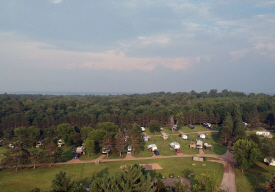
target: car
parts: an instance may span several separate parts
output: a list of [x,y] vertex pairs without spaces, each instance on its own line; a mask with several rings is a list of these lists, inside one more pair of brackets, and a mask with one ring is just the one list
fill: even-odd
[[175,149],[176,153],[181,153],[181,150],[179,149]]
[[155,155],[160,155],[158,151],[156,149],[154,152]]
[[75,153],[77,154],[74,154],[74,159],[78,159],[79,158],[79,154]]

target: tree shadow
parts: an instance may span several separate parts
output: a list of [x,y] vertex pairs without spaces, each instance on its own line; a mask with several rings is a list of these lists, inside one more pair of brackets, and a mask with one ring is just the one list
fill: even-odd
[[102,177],[106,174],[109,174],[109,171],[108,170],[110,169],[106,168],[102,170],[97,174],[97,177]]
[[255,165],[244,173],[245,176],[250,183],[254,190],[258,192],[264,192],[266,191],[265,186],[266,182],[268,182],[270,178],[269,178],[265,175],[262,173],[268,173],[270,172],[266,170],[256,164]]
[[160,178],[161,180],[163,176],[161,173],[157,173],[156,170],[147,170],[146,173],[150,173],[149,174],[152,180]]

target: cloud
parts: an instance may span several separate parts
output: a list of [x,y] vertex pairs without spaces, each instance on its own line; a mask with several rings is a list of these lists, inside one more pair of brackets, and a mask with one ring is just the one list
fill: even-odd
[[141,43],[141,44],[146,45],[156,44],[163,45],[170,43],[170,38],[168,36],[164,35],[158,35],[154,36],[148,37],[143,36],[139,36],[138,38]]
[[62,0],[52,0],[52,3],[57,4],[62,2]]
[[200,57],[175,57],[171,58],[167,57],[130,57],[121,51],[111,50],[103,52],[83,52],[60,50],[53,45],[41,42],[25,41],[7,41],[0,44],[0,56],[4,63],[9,63],[10,67],[28,67],[58,69],[73,69],[96,70],[103,70],[101,69],[120,71],[131,71],[133,70],[150,71],[154,70],[158,67],[163,67],[175,70],[185,70],[194,64],[200,62]]

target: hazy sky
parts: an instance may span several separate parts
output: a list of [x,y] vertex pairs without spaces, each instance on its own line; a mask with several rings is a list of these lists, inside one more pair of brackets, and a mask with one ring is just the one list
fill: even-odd
[[156,0],[22,0],[1,0],[0,8],[0,93],[7,92],[38,91],[69,92],[150,92],[163,91],[178,92],[182,91],[187,92],[194,90],[198,92],[214,89],[222,90],[227,89],[233,91],[275,93],[275,0],[200,0],[196,1]]

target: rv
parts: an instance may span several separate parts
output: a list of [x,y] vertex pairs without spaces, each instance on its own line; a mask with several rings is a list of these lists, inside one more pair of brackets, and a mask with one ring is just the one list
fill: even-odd
[[183,134],[181,136],[182,139],[187,140],[188,138],[188,136]]
[[207,150],[211,150],[212,149],[212,145],[207,144],[209,143],[204,143],[204,148]]
[[211,123],[203,123],[203,126],[207,128],[211,128]]
[[155,144],[152,144],[148,145],[147,149],[151,151],[153,151],[157,150],[157,146]]
[[190,124],[187,126],[191,129],[194,129],[194,125]]
[[42,140],[38,141],[37,140],[36,147],[37,148],[38,148],[42,146],[44,141]]
[[63,142],[62,138],[61,140],[60,138],[57,142],[58,147],[62,147],[60,146],[64,145]]
[[196,149],[202,149],[203,147],[203,142],[200,140],[198,140],[196,144]]
[[275,166],[275,158],[271,158],[273,157],[269,158],[264,158],[264,162],[268,164],[269,164],[269,161],[271,161],[270,165],[273,166]]
[[203,139],[207,138],[206,137],[205,134],[200,134],[200,138]]
[[110,152],[110,149],[108,149],[104,147],[103,149],[102,147],[102,154],[106,154]]
[[85,151],[85,147],[83,146],[78,146],[76,149],[76,154],[85,154],[84,149]]
[[180,149],[180,144],[177,142],[173,142],[169,144],[171,148],[176,149]]
[[262,132],[258,131],[257,133],[256,131],[256,135],[267,137],[270,135],[270,132]]
[[141,127],[141,131],[144,132],[145,132],[145,128],[143,127]]
[[131,154],[132,152],[132,145],[128,145],[127,150],[127,154]]
[[168,138],[168,134],[164,133],[161,134],[162,139],[167,140]]
[[151,139],[151,137],[149,136],[143,136],[143,141],[146,142],[150,141]]

